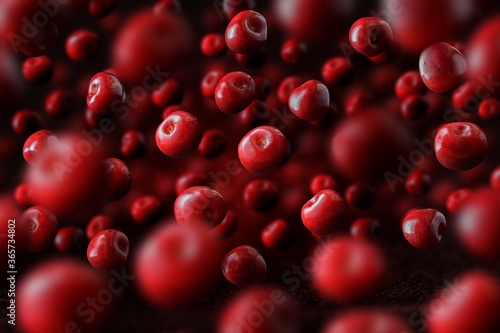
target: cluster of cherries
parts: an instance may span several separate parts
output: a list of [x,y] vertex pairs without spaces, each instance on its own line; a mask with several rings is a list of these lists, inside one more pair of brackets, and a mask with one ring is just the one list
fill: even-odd
[[[399,1],[401,8],[392,12],[384,0],[385,15],[360,15],[348,2],[320,0],[275,0],[270,6],[250,0],[223,0],[198,12],[203,27],[196,51],[194,32],[183,11],[190,4],[172,0],[160,0],[152,6],[123,15],[113,0],[52,1],[47,7],[34,0],[6,0],[0,7],[6,19],[0,26],[0,32],[14,50],[1,50],[0,59],[11,59],[15,50],[27,56],[18,67],[27,85],[52,89],[42,95],[44,113],[20,108],[23,96],[5,89],[0,98],[12,111],[10,132],[0,147],[0,156],[9,156],[10,147],[21,150],[26,166],[21,173],[11,170],[15,184],[5,185],[4,168],[0,169],[0,183],[9,190],[0,200],[1,231],[7,228],[7,219],[16,217],[18,260],[27,264],[19,290],[19,323],[26,333],[67,332],[96,332],[105,329],[116,300],[105,302],[89,321],[78,306],[112,288],[107,280],[122,269],[131,270],[142,299],[167,310],[202,303],[225,278],[225,287],[235,293],[220,312],[216,332],[298,333],[300,329],[299,301],[292,295],[285,272],[298,263],[309,273],[295,278],[326,302],[360,304],[383,288],[392,272],[390,253],[405,239],[403,251],[440,251],[446,238],[459,241],[443,248],[464,248],[484,269],[467,270],[432,300],[424,320],[429,333],[491,333],[500,331],[500,283],[494,273],[500,262],[500,120],[500,16],[495,16],[478,25],[469,43],[452,40],[461,37],[460,28],[473,26],[474,18],[456,9],[495,8],[494,1],[450,0]],[[320,329],[325,333],[385,332],[417,332],[417,327],[396,312],[380,308],[361,307],[336,315]],[[99,34],[86,29],[70,30],[68,19],[84,8],[99,22]],[[27,37],[23,17],[34,20],[37,29]],[[49,260],[29,253],[41,252],[50,258],[55,250],[67,256]],[[0,87],[14,85],[17,73],[1,79]],[[72,68],[77,63],[85,67],[74,83]],[[112,50],[103,46],[109,35],[114,39]],[[284,31],[288,37],[274,50]],[[67,38],[57,53],[60,35]],[[45,13],[44,25],[35,19]],[[454,234],[447,231],[452,219]]]

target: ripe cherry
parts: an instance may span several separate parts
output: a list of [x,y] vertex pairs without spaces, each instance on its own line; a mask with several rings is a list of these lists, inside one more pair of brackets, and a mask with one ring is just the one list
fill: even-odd
[[419,62],[420,74],[425,85],[431,90],[437,93],[442,93],[456,86],[465,76],[467,70],[467,66],[465,58],[457,49],[446,43],[435,43],[426,48],[421,54]]
[[227,48],[226,45],[225,40],[223,35],[216,33],[209,33],[202,38],[200,45],[201,52],[205,55],[209,57],[213,57],[222,56],[225,52]]
[[182,102],[183,96],[183,91],[179,83],[175,80],[169,78],[160,84],[151,94],[152,100],[157,107],[164,108],[173,104],[178,104]]
[[62,89],[58,89],[49,94],[45,101],[45,110],[48,115],[52,117],[61,118],[67,116],[73,112],[74,104],[74,97],[69,91]]
[[100,232],[104,230],[113,228],[114,224],[113,220],[112,220],[109,216],[105,215],[100,214],[102,215],[97,215],[92,218],[87,225],[86,230],[86,234],[87,238],[89,241],[96,235]]
[[235,114],[241,111],[250,105],[256,96],[255,83],[251,76],[243,72],[231,72],[223,77],[218,84],[215,90],[215,100],[220,110],[228,114]]
[[328,235],[340,230],[347,217],[347,209],[344,200],[336,191],[330,189],[326,189],[317,193],[308,201],[303,205],[301,212],[302,221],[307,229],[313,233],[313,234],[321,236]]
[[490,183],[491,187],[495,190],[500,191],[500,167],[497,167],[497,168],[493,170],[490,176]]
[[103,271],[108,271],[122,267],[126,264],[129,252],[129,241],[126,235],[120,231],[115,229],[108,229],[98,233],[97,235],[93,237],[88,246],[87,253],[87,257],[91,265],[98,270]]
[[240,122],[243,125],[250,128],[254,128],[263,125],[265,125],[269,118],[269,110],[267,105],[265,102],[256,99],[246,108],[238,114]]
[[55,148],[58,144],[58,139],[56,135],[52,132],[47,130],[41,130],[36,132],[26,139],[25,143],[23,147],[23,156],[26,162],[30,165],[35,167],[49,165],[51,161],[51,156]]
[[174,205],[174,212],[176,220],[182,227],[189,228],[196,228],[204,230],[209,230],[214,228],[223,221],[227,212],[227,205],[223,197],[215,190],[206,186],[197,186],[189,188],[180,194],[177,198]]
[[223,0],[222,3],[222,8],[225,15],[227,19],[231,20],[232,19],[239,13],[246,10],[251,10],[255,8],[256,4],[255,5],[255,0]]
[[175,191],[177,196],[186,190],[191,187],[198,186],[208,186],[210,180],[206,177],[196,172],[189,171],[182,174],[176,179],[175,186]]
[[257,50],[265,46],[267,39],[267,23],[265,19],[261,14],[251,10],[246,10],[237,14],[231,21],[226,29],[225,38],[226,43],[229,49],[236,53],[242,54]]
[[43,56],[27,58],[23,63],[22,68],[22,72],[25,79],[29,82],[35,84],[39,84],[44,83],[50,80],[52,76],[54,71],[54,67],[52,62],[47,56],[43,55]]
[[318,174],[311,180],[310,185],[310,190],[313,195],[314,195],[323,190],[328,189],[335,189],[337,186],[337,182],[331,175],[325,174]]
[[228,210],[224,219],[220,224],[210,231],[211,234],[214,235],[219,239],[224,240],[228,238],[232,235],[233,235],[235,231],[237,228],[237,219],[234,213]]
[[35,206],[24,211],[20,218],[21,231],[25,237],[27,250],[33,252],[39,252],[47,248],[52,242],[57,233],[58,225],[56,217],[48,210],[39,206]]
[[322,68],[322,77],[324,81],[327,85],[344,85],[350,82],[354,75],[354,69],[351,63],[347,58],[343,57],[335,57],[325,62]]
[[483,101],[479,104],[478,115],[483,119],[487,120],[491,120],[498,119],[500,116],[500,102],[498,99],[492,98],[488,98]]
[[404,218],[401,225],[404,236],[410,244],[417,248],[426,250],[436,248],[440,242],[446,229],[446,220],[443,214],[434,209],[418,209],[410,212]]
[[30,110],[22,110],[17,112],[16,112],[12,118],[11,125],[13,130],[18,134],[25,137],[29,136],[34,133],[40,130],[42,125],[41,122],[41,118],[38,113]]
[[131,158],[137,158],[145,154],[147,148],[146,144],[146,140],[142,133],[135,130],[127,130],[122,137],[120,148],[121,153],[126,157]]
[[419,71],[409,71],[400,76],[396,82],[395,87],[395,92],[399,99],[403,99],[407,96],[417,94],[417,95],[421,94],[425,92],[426,87],[421,78]]
[[355,182],[348,186],[345,192],[345,198],[347,203],[351,206],[363,209],[371,207],[375,202],[376,198],[375,192],[373,188],[367,184],[362,182]]
[[293,90],[290,94],[288,104],[291,111],[300,119],[313,122],[314,121],[321,121],[325,116],[328,111],[330,104],[330,94],[327,87],[319,81],[315,80],[310,80]]
[[353,239],[363,240],[364,239],[370,240],[376,238],[379,232],[381,227],[379,221],[373,218],[359,218],[352,223],[350,229],[350,234]]
[[219,69],[212,69],[204,76],[201,82],[201,91],[203,95],[207,98],[215,99],[215,94],[216,88],[223,77],[224,77],[225,73],[223,70]]
[[109,115],[118,111],[120,106],[125,102],[126,97],[125,88],[117,77],[111,73],[101,72],[93,76],[89,84],[87,99],[87,106],[96,113],[103,115]]
[[113,202],[122,199],[129,191],[132,183],[130,170],[124,162],[115,158],[107,158],[102,162],[103,178],[102,188],[100,192],[99,199],[102,202]]
[[420,170],[416,170],[407,178],[405,183],[405,187],[408,193],[415,195],[422,195],[428,192],[432,184],[432,180],[429,174],[421,171]]
[[288,143],[283,134],[277,129],[271,126],[262,126],[254,129],[247,133],[240,142],[238,148],[238,154],[241,164],[251,173],[257,175],[263,174],[269,172],[280,164],[286,156]]
[[209,130],[204,132],[200,143],[197,149],[199,154],[205,158],[210,159],[214,158],[220,155],[224,151],[226,144],[226,136],[223,131],[215,130]]
[[285,248],[289,246],[291,242],[291,238],[292,234],[291,229],[287,222],[282,219],[276,219],[269,224],[262,230],[261,235],[261,240],[264,245],[268,248],[274,250],[280,250]]
[[267,268],[266,263],[260,252],[255,247],[247,245],[242,245],[229,252],[222,261],[222,271],[226,279],[233,284],[240,287],[245,287],[262,282],[266,278]]
[[448,195],[447,199],[446,204],[448,212],[453,215],[457,213],[460,209],[467,201],[472,195],[474,193],[469,189],[465,188],[454,191]]
[[283,60],[287,63],[293,64],[297,64],[301,62],[307,54],[307,46],[306,44],[295,39],[291,39],[284,43],[281,49],[281,56]]
[[167,156],[175,158],[182,158],[193,152],[198,146],[202,138],[202,132],[201,127],[196,117],[187,112],[181,111],[172,112],[167,118],[166,117],[156,130],[156,143],[159,149]]
[[131,213],[132,217],[137,223],[142,224],[150,222],[155,220],[161,216],[162,210],[162,205],[156,197],[152,195],[146,195],[135,200],[132,204],[131,209]]
[[279,100],[281,104],[288,105],[289,98],[292,91],[301,85],[303,81],[302,81],[300,77],[296,76],[288,76],[283,79],[280,83],[277,91],[277,95]]
[[83,232],[80,228],[73,226],[68,227],[60,228],[54,239],[54,245],[59,251],[64,253],[69,252],[76,252],[80,251],[84,248],[86,241],[85,236]]
[[435,138],[434,145],[436,156],[439,162],[445,167],[452,170],[468,170],[474,168],[482,162],[488,150],[487,138],[483,130],[475,124],[467,122],[457,122],[444,125],[439,130]]
[[392,29],[388,23],[381,19],[376,17],[365,17],[356,21],[352,26],[349,33],[350,44],[360,53],[368,57],[373,57],[378,55],[387,50],[392,43],[393,39]]
[[78,30],[74,32],[67,38],[65,46],[68,57],[74,61],[80,62],[88,60],[96,56],[100,49],[100,40],[99,36],[94,33],[87,30]]
[[268,211],[272,209],[277,205],[279,201],[280,193],[278,188],[275,183],[269,180],[259,179],[249,182],[245,187],[243,193],[243,198],[246,205],[251,209],[255,211],[262,212]]
[[429,103],[425,97],[419,95],[413,94],[407,96],[402,100],[401,107],[401,113],[404,118],[410,121],[418,121],[424,118],[427,113],[429,109]]
[[94,16],[100,18],[104,17],[110,14],[115,9],[117,0],[90,0],[89,3],[89,12]]
[[452,96],[452,101],[455,107],[459,108],[468,112],[473,112],[477,111],[479,99],[477,96],[477,86],[474,82],[470,81],[466,81],[455,89]]
[[17,203],[22,206],[31,206],[33,203],[33,196],[31,186],[27,183],[23,183],[19,185],[15,188],[14,194],[14,198]]

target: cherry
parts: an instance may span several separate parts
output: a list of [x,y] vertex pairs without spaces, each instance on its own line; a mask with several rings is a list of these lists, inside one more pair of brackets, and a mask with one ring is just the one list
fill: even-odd
[[127,165],[121,160],[114,158],[107,158],[102,162],[103,178],[102,188],[98,199],[102,202],[113,202],[122,199],[129,191],[131,187],[131,174]]
[[422,195],[427,193],[431,187],[432,181],[430,175],[426,173],[419,170],[416,170],[407,178],[405,183],[405,187],[408,193],[414,195]]
[[316,250],[315,261],[316,263],[312,271],[312,281],[315,288],[324,296],[337,301],[347,301],[361,298],[372,293],[382,285],[385,279],[386,273],[386,263],[380,249],[374,245],[365,241],[359,240],[355,240],[343,237],[337,237],[324,244]]
[[207,230],[212,229],[222,222],[226,215],[227,211],[227,205],[223,197],[215,190],[206,186],[195,186],[187,189],[179,195],[175,201],[174,208],[175,217],[180,226],[187,228],[197,228]]
[[47,248],[52,242],[57,233],[58,225],[56,217],[48,210],[40,206],[34,206],[24,211],[20,218],[21,232],[25,234],[26,242],[26,250],[33,252],[40,252]]
[[265,19],[261,14],[251,10],[246,10],[237,14],[231,21],[227,27],[225,35],[225,40],[229,49],[236,53],[242,54],[257,50],[265,46],[267,39],[267,23]]
[[457,213],[461,208],[468,200],[472,195],[474,193],[469,189],[465,188],[454,191],[448,195],[447,199],[446,204],[448,212],[453,215]]
[[247,245],[242,245],[229,252],[224,258],[222,262],[222,272],[226,279],[233,284],[240,287],[246,287],[255,284],[261,283],[266,278],[267,268],[265,260],[260,253],[255,247]]
[[113,220],[112,220],[109,216],[105,215],[100,214],[102,215],[97,215],[92,218],[89,222],[86,227],[86,234],[87,238],[89,241],[96,235],[100,232],[104,230],[113,228],[114,224]]
[[350,234],[353,239],[361,240],[366,239],[368,240],[373,239],[377,236],[379,232],[381,227],[379,221],[373,218],[359,218],[352,223],[350,229]]
[[[495,332],[500,325],[500,321],[496,309],[500,308],[500,287],[497,278],[485,272],[479,271],[469,271],[459,276],[456,281],[445,289],[433,300],[429,306],[430,311],[427,317],[428,328],[430,333],[454,333],[479,332],[484,333]],[[449,295],[455,295],[451,301]]]
[[258,179],[250,182],[245,186],[243,193],[243,198],[246,205],[251,209],[258,212],[265,212],[273,209],[277,205],[279,201],[280,193],[278,188],[274,182],[267,180],[262,179]]
[[58,142],[57,136],[53,132],[46,130],[41,130],[36,132],[26,139],[25,143],[23,147],[23,156],[26,162],[30,165],[35,167],[50,164],[51,159],[48,157],[51,157],[54,147]]
[[31,186],[27,183],[23,183],[19,185],[15,188],[14,194],[14,198],[17,203],[22,206],[31,206],[33,203],[33,196]]
[[354,68],[351,63],[347,58],[343,57],[336,57],[330,59],[323,64],[322,71],[322,77],[324,81],[327,85],[344,85],[350,82],[354,76]]
[[224,219],[220,224],[210,231],[211,234],[222,240],[224,240],[228,238],[232,235],[233,235],[237,227],[237,219],[234,213],[228,210]]
[[375,332],[379,327],[386,333],[411,333],[413,331],[404,320],[388,312],[376,309],[374,310],[351,310],[338,316],[331,321],[321,333],[338,333],[361,332]]
[[218,84],[215,90],[215,100],[220,110],[225,113],[230,114],[235,114],[241,111],[250,105],[255,98],[256,93],[254,80],[251,76],[243,72],[231,72],[223,77]]
[[427,113],[429,109],[429,103],[427,99],[423,96],[413,94],[405,97],[404,98],[401,104],[401,113],[404,118],[410,121],[418,121],[424,118]]
[[90,0],[88,5],[89,11],[93,16],[100,18],[104,17],[108,15],[113,12],[114,8],[115,10],[117,0]]
[[177,81],[173,79],[167,79],[159,85],[152,93],[152,99],[155,105],[159,107],[164,108],[168,106],[174,104],[178,104],[182,102],[183,96],[183,91],[181,87]]
[[137,158],[145,154],[147,148],[146,144],[146,140],[142,133],[135,130],[127,130],[122,137],[120,148],[121,153],[126,157],[133,158]]
[[254,76],[256,77],[253,77],[256,87],[256,99],[263,101],[266,101],[271,89],[271,85],[268,79],[258,76]]
[[264,245],[268,248],[274,250],[280,250],[285,248],[289,246],[291,242],[291,235],[292,237],[291,229],[287,222],[282,219],[276,219],[269,224],[262,230],[261,235],[261,240]]
[[258,68],[264,65],[267,60],[267,53],[265,49],[261,48],[262,49],[255,50],[248,53],[241,54],[239,53],[235,53],[234,55],[238,63],[242,66],[244,66],[254,68]]
[[498,167],[492,171],[490,177],[490,183],[491,187],[495,190],[500,191],[500,167]]
[[296,76],[288,76],[283,79],[280,83],[277,91],[277,95],[280,102],[282,104],[288,105],[288,103],[290,95],[294,89],[298,88],[302,83],[302,81],[300,77]]
[[87,30],[78,30],[74,32],[67,38],[65,46],[68,57],[74,61],[80,62],[89,60],[96,56],[100,49],[100,40],[99,36],[94,33]]
[[306,228],[314,234],[321,236],[328,235],[340,230],[347,217],[347,209],[344,201],[340,195],[335,191],[328,188],[317,193],[308,201],[302,206],[301,215],[302,221]]
[[74,97],[71,93],[66,90],[62,89],[58,89],[49,94],[45,101],[45,110],[48,115],[52,117],[61,118],[67,116],[73,112],[74,102]]
[[26,58],[22,65],[22,72],[24,77],[29,83],[38,84],[44,83],[50,80],[52,76],[54,71],[54,67],[52,62],[47,56],[43,55],[44,56]]
[[222,3],[222,8],[225,15],[227,19],[231,20],[232,19],[239,13],[246,10],[250,10],[255,8],[256,4],[255,5],[255,0],[223,0]]
[[313,122],[316,121],[321,121],[325,116],[328,111],[330,104],[330,95],[327,87],[319,81],[315,80],[310,80],[293,90],[290,94],[288,104],[291,111],[300,119]]
[[176,180],[175,185],[175,191],[177,196],[186,190],[191,187],[198,186],[207,186],[210,182],[208,178],[198,173],[194,172],[188,171],[179,176]]
[[159,149],[167,156],[175,158],[182,158],[193,152],[198,146],[201,141],[203,133],[202,132],[201,127],[196,117],[185,111],[177,111],[170,114],[158,127],[156,131],[156,143]]
[[420,74],[425,85],[431,90],[437,93],[442,93],[456,86],[465,76],[467,70],[467,66],[465,58],[457,49],[446,43],[436,43],[429,46],[421,53],[419,61]]
[[253,174],[258,175],[266,173],[278,166],[286,156],[288,144],[286,139],[280,131],[274,127],[270,126],[260,126],[247,133],[240,142],[238,148],[238,154],[240,161],[247,171]]
[[365,17],[356,21],[351,27],[349,34],[350,43],[360,53],[368,57],[374,57],[380,54],[389,48],[392,43],[393,39],[392,29],[388,23],[381,19],[376,17]]
[[87,99],[87,106],[95,112],[101,115],[110,115],[118,111],[120,106],[125,102],[126,96],[125,89],[119,79],[113,74],[105,72],[100,72],[93,76],[89,83]]
[[403,99],[410,95],[417,95],[421,94],[425,92],[426,87],[420,75],[419,71],[412,70],[405,73],[399,77],[395,84],[395,92],[399,99]]
[[307,46],[306,44],[295,39],[291,39],[284,43],[281,49],[281,57],[286,63],[295,64],[301,63],[307,54]]
[[12,128],[18,135],[26,137],[40,130],[42,125],[41,122],[41,117],[36,112],[29,110],[22,110],[17,112],[16,112],[12,118],[11,124]]
[[158,0],[153,7],[153,12],[157,15],[161,15],[165,14],[172,13],[178,14],[181,13],[181,6],[178,0]]
[[348,186],[345,192],[345,198],[347,203],[351,206],[364,209],[369,208],[375,203],[376,197],[374,189],[367,184],[362,182],[355,182]]
[[335,189],[337,186],[337,182],[331,175],[325,174],[318,174],[311,180],[310,185],[309,187],[312,194],[314,195],[323,190],[328,189]]
[[410,212],[404,218],[401,225],[403,233],[407,241],[416,248],[427,250],[436,248],[439,244],[446,229],[446,220],[443,214],[434,209],[418,209]]
[[498,119],[500,116],[500,101],[497,99],[492,98],[488,98],[483,101],[479,104],[478,115],[483,119],[487,120],[491,120]]
[[87,125],[93,128],[101,128],[106,127],[106,124],[111,120],[111,116],[103,115],[101,115],[95,112],[91,109],[87,107],[85,110],[84,115]]
[[439,162],[445,167],[452,170],[468,170],[473,168],[480,164],[486,155],[488,148],[486,136],[483,130],[475,124],[467,122],[456,122],[443,125],[439,130],[434,141],[434,145],[436,156]]
[[476,97],[477,93],[477,86],[474,82],[470,81],[466,81],[454,90],[452,97],[452,101],[455,107],[462,109],[468,112],[475,112],[478,107],[478,101]]
[[215,99],[215,94],[216,88],[223,77],[224,77],[225,73],[223,70],[219,69],[213,69],[208,72],[203,78],[201,82],[201,91],[203,95],[207,98]]
[[147,195],[137,199],[132,203],[131,210],[131,214],[134,220],[135,221],[140,224],[144,224],[155,220],[161,216],[162,210],[162,205],[156,197],[152,195]]
[[269,118],[269,112],[267,104],[265,102],[255,99],[249,106],[239,113],[239,119],[241,124],[247,127],[253,128],[259,126],[266,124]]
[[61,252],[77,252],[83,249],[86,241],[85,236],[82,230],[78,227],[70,226],[71,227],[66,227],[59,229],[54,239],[54,244],[57,249]]
[[125,265],[127,261],[129,252],[129,241],[126,235],[120,231],[115,229],[108,229],[100,232],[92,238],[87,249],[87,258],[91,265],[98,270],[103,271],[108,271],[119,268]]
[[205,55],[209,57],[216,57],[221,56],[225,53],[227,48],[225,42],[224,36],[220,34],[216,33],[209,33],[202,38],[200,45],[201,52]]
[[199,154],[205,158],[212,159],[220,155],[224,150],[226,146],[226,136],[223,131],[215,130],[209,130],[204,132],[200,143],[197,149]]
[[346,115],[351,116],[355,115],[362,111],[363,111],[373,103],[373,97],[368,93],[363,91],[359,91],[354,93],[349,96],[345,104],[345,111]]
[[166,119],[168,116],[174,112],[179,111],[183,111],[184,109],[184,107],[180,105],[170,105],[163,110],[162,115],[162,119]]

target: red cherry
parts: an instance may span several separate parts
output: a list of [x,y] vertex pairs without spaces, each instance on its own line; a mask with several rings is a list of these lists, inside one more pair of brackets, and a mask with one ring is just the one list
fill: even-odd
[[401,104],[401,113],[404,118],[410,121],[418,121],[424,118],[427,113],[429,109],[429,103],[425,97],[423,96],[413,94],[405,97],[404,98]]
[[113,12],[114,8],[115,10],[117,0],[90,0],[89,3],[89,12],[94,16],[100,18],[104,17],[108,15]]
[[102,128],[108,126],[107,124],[109,124],[111,120],[111,116],[107,116],[98,114],[89,108],[87,107],[85,110],[84,115],[87,125],[93,128]]
[[227,205],[223,197],[216,191],[210,187],[202,186],[196,186],[189,188],[180,194],[177,198],[174,205],[174,212],[176,220],[182,227],[189,228],[197,228],[207,230],[212,229],[222,222],[226,215],[227,211]]
[[183,111],[184,109],[184,107],[180,105],[170,105],[163,110],[162,115],[162,119],[166,119],[168,116],[174,112],[179,111]]
[[58,225],[56,217],[48,210],[39,206],[35,206],[24,211],[20,218],[20,231],[25,235],[26,241],[26,250],[33,252],[40,252],[47,248],[52,242],[57,233]]
[[354,75],[354,69],[351,63],[347,58],[343,57],[335,57],[325,62],[322,68],[322,77],[324,81],[327,85],[344,85],[350,82]]
[[49,94],[45,101],[45,110],[48,115],[52,117],[61,118],[67,116],[73,112],[74,104],[74,96],[69,92],[63,89],[53,91],[51,94]]
[[172,13],[178,14],[181,13],[181,6],[178,0],[158,0],[153,7],[153,12],[157,15],[161,15],[165,14]]
[[186,190],[191,187],[198,186],[208,186],[210,180],[206,177],[198,173],[189,171],[180,175],[177,179],[175,185],[175,191],[177,196]]
[[89,241],[96,235],[100,232],[104,230],[113,228],[114,224],[113,220],[108,216],[106,215],[96,215],[91,219],[87,225],[86,230],[86,234],[87,238]]
[[21,183],[23,184],[18,185],[15,190],[14,193],[14,198],[17,203],[22,206],[31,206],[33,203],[33,199],[32,190],[30,185],[26,183]]
[[87,257],[91,265],[98,270],[107,271],[119,268],[125,265],[127,261],[129,250],[129,241],[126,235],[120,231],[115,229],[108,229],[100,232],[95,236],[93,237],[88,246],[87,253]]
[[29,136],[34,133],[40,130],[42,125],[41,122],[41,117],[36,112],[28,110],[22,110],[17,112],[16,112],[12,118],[11,125],[13,130],[18,134],[25,137]]
[[253,77],[256,87],[256,99],[258,99],[262,101],[266,101],[271,89],[271,85],[268,79],[258,76],[254,76],[256,77]]
[[292,91],[301,85],[302,81],[299,76],[288,76],[281,81],[277,91],[277,95],[280,102],[282,104],[288,105],[289,98]]
[[231,20],[232,19],[239,13],[246,10],[251,10],[255,8],[256,4],[255,5],[255,0],[223,0],[222,3],[222,9],[227,19]]
[[89,83],[87,99],[87,106],[95,112],[101,115],[109,115],[118,111],[120,106],[125,102],[126,96],[125,90],[119,79],[113,74],[105,72],[100,72],[93,76]]
[[246,10],[237,14],[231,21],[227,27],[225,35],[225,40],[229,49],[236,53],[242,54],[257,50],[265,46],[267,39],[267,23],[265,19],[261,14],[251,10]]
[[133,218],[137,223],[142,224],[150,222],[155,220],[161,216],[162,210],[162,206],[159,200],[155,196],[151,195],[147,195],[139,198],[135,200],[132,204],[131,209],[131,214]]
[[40,166],[49,165],[51,161],[52,154],[59,142],[57,136],[53,132],[46,130],[41,130],[36,132],[26,139],[25,143],[23,147],[23,156],[26,162],[30,165],[35,167]]
[[345,111],[346,115],[351,116],[355,115],[371,106],[373,102],[373,97],[365,91],[359,91],[361,92],[356,92],[350,95],[347,100],[345,104]]
[[370,208],[375,203],[376,197],[375,192],[373,188],[367,184],[362,182],[355,182],[347,187],[345,191],[345,198],[347,203],[351,206],[363,209]]
[[281,49],[281,56],[283,60],[287,63],[293,64],[297,64],[301,62],[307,54],[307,46],[306,44],[295,39],[291,39],[284,43]]
[[483,130],[475,124],[467,122],[457,122],[444,125],[439,130],[434,141],[434,145],[436,156],[439,162],[445,167],[452,170],[468,170],[474,168],[482,162],[488,150],[487,138]]
[[347,217],[347,211],[345,203],[341,196],[336,191],[329,189],[325,189],[316,194],[302,207],[301,214],[302,221],[307,229],[314,234],[319,236],[328,235],[340,230]]
[[199,154],[205,158],[210,159],[214,158],[220,155],[224,151],[226,144],[226,136],[223,131],[215,130],[209,130],[204,132],[200,143],[197,149]]
[[182,158],[193,152],[198,146],[202,138],[202,131],[199,122],[194,116],[187,112],[181,111],[172,112],[167,118],[166,117],[156,130],[156,143],[159,149],[167,156],[175,158]]
[[350,234],[353,239],[362,240],[368,240],[376,238],[379,232],[381,227],[379,222],[375,219],[371,218],[359,218],[352,223],[350,229]]
[[415,94],[419,95],[425,92],[426,87],[421,78],[419,71],[408,71],[399,77],[395,85],[395,91],[398,98],[403,99],[408,96]]
[[210,233],[218,238],[223,240],[228,238],[232,235],[233,235],[237,227],[237,219],[234,213],[230,211],[227,211],[226,215],[223,221],[217,226],[214,229],[210,230]]
[[468,112],[473,112],[477,111],[479,100],[477,96],[477,86],[474,82],[470,81],[466,81],[454,90],[452,97],[452,101],[455,107],[462,109]]
[[405,186],[406,189],[409,194],[418,195],[422,195],[428,192],[431,186],[432,182],[430,175],[426,173],[419,170],[416,170],[406,179]]
[[44,83],[50,80],[53,74],[54,70],[53,64],[50,59],[46,56],[40,56],[38,57],[31,57],[26,59],[23,63],[22,68],[22,72],[25,79],[29,82],[35,84],[39,84]]
[[240,287],[244,287],[260,283],[266,278],[267,268],[265,260],[256,248],[248,245],[242,245],[229,252],[222,261],[222,271],[227,280],[233,284]]
[[318,174],[311,180],[310,185],[310,190],[313,195],[314,195],[323,190],[328,189],[335,189],[337,186],[337,181],[331,176],[327,174]]
[[447,199],[446,204],[448,212],[453,215],[457,213],[461,208],[468,200],[472,195],[473,193],[470,189],[464,188],[465,189],[460,189],[453,192],[448,195]]
[[209,57],[216,57],[220,56],[224,54],[226,50],[226,46],[224,36],[220,34],[214,33],[209,33],[202,38],[200,45],[201,52],[205,55]]
[[425,85],[431,90],[437,93],[442,93],[456,86],[465,76],[467,69],[466,61],[463,55],[456,49],[450,45],[445,43],[435,43],[426,48],[420,55],[419,66],[422,79]]
[[487,120],[491,120],[498,119],[500,116],[500,101],[497,99],[492,98],[488,98],[481,102],[479,105],[478,115],[483,119]]
[[300,119],[308,121],[321,121],[325,116],[328,111],[330,104],[330,95],[327,87],[319,81],[315,80],[310,80],[293,90],[290,94],[288,104],[291,111]]
[[87,30],[78,30],[74,32],[67,38],[65,46],[68,57],[74,61],[80,62],[89,60],[96,56],[100,49],[100,40],[99,36],[94,33]]
[[368,57],[374,57],[380,54],[389,48],[392,43],[393,39],[392,29],[388,23],[381,19],[376,17],[365,17],[356,21],[351,27],[349,34],[350,43],[360,53]]
[[280,250],[285,248],[289,246],[291,242],[291,228],[285,220],[281,219],[276,219],[269,224],[262,230],[261,235],[261,240],[264,245],[268,248],[274,250]]
[[152,93],[152,99],[155,105],[159,107],[164,108],[168,106],[174,104],[178,104],[182,102],[183,96],[183,92],[181,87],[177,81],[173,79],[167,79],[159,85]]
[[219,69],[213,69],[208,72],[203,78],[201,82],[201,91],[203,95],[207,98],[215,99],[215,94],[216,88],[223,77],[224,77],[225,73],[223,70]]
[[286,156],[288,144],[283,134],[277,129],[271,126],[262,126],[254,129],[247,133],[240,142],[238,148],[238,154],[241,164],[251,173],[257,175],[263,174],[269,172],[280,164]]
[[407,214],[404,218],[401,225],[404,236],[410,244],[417,248],[426,250],[436,248],[440,242],[446,229],[446,220],[443,214],[434,209],[417,209],[419,210],[414,210]]
[[500,191],[500,167],[497,167],[497,168],[493,170],[490,176],[490,181],[491,187],[495,190]]
[[255,98],[256,93],[254,80],[251,76],[243,72],[231,72],[223,77],[218,84],[215,90],[215,100],[220,110],[225,113],[230,114],[235,114],[241,111],[250,105]]
[[131,158],[137,158],[145,154],[147,148],[146,144],[146,140],[142,133],[135,130],[127,130],[122,137],[120,148],[121,153],[126,157]]
[[243,193],[243,198],[246,205],[251,209],[255,211],[262,212],[268,211],[272,209],[277,205],[279,201],[280,193],[278,188],[274,182],[267,180],[262,179],[258,179],[250,182],[245,186]]
[[312,272],[312,282],[316,289],[324,296],[337,301],[347,301],[361,298],[372,293],[382,285],[385,279],[386,273],[386,262],[379,248],[368,242],[341,237],[332,240],[318,248],[315,256],[316,260],[316,264]]
[[102,188],[98,199],[103,202],[113,202],[122,199],[129,191],[131,187],[131,174],[127,165],[121,160],[114,158],[107,158],[102,162],[103,178]]
[[266,124],[269,118],[269,112],[267,104],[265,102],[255,99],[249,106],[239,113],[239,119],[242,125],[247,126],[245,127],[254,128]]
[[82,230],[78,227],[70,226],[71,227],[66,227],[59,229],[54,239],[54,244],[57,249],[61,252],[77,252],[83,249],[86,241],[85,236]]

